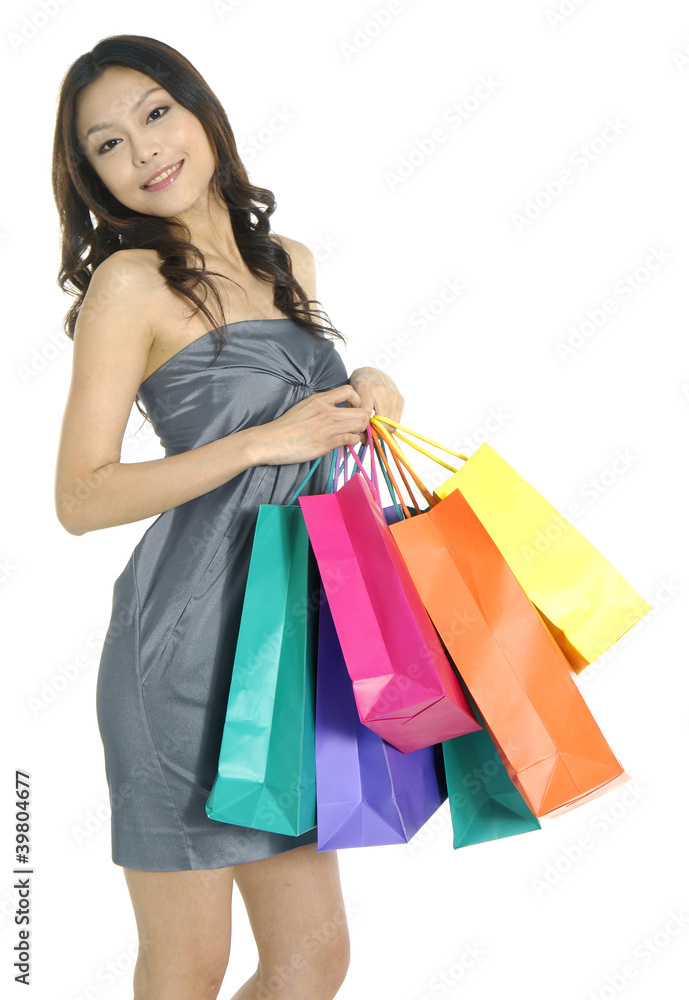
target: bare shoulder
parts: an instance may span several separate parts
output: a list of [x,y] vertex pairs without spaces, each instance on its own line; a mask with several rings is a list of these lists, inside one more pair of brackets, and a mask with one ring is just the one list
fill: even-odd
[[174,305],[174,296],[159,271],[159,260],[157,252],[152,249],[125,249],[116,251],[103,261],[94,271],[80,310],[75,335],[95,320],[100,327],[105,322],[116,322],[124,337],[136,336],[145,347],[146,351],[150,350],[158,334],[161,317],[168,317]]
[[284,236],[271,233],[270,236],[286,249],[292,260],[293,266],[300,264],[308,266],[315,265],[315,259],[311,250],[304,244],[298,241]]
[[[158,254],[152,249],[125,249],[116,251],[107,258],[94,270],[84,302],[85,307],[89,299],[93,300],[95,293],[103,300],[116,298],[126,302],[132,298],[139,300],[147,300],[152,293],[159,292],[165,283],[158,270]],[[91,301],[92,306],[98,304]]]
[[[157,254],[152,250],[117,250],[95,268],[79,311],[74,332],[73,377],[77,386],[104,374],[110,364],[120,364],[116,392],[122,387],[131,392],[130,404],[141,382],[147,358],[155,337],[157,316],[167,291],[157,268]],[[103,391],[110,391],[110,386],[104,386]]]
[[280,235],[272,234],[270,235],[286,249],[291,259],[293,274],[306,293],[308,299],[316,299],[316,262],[312,251],[304,243]]

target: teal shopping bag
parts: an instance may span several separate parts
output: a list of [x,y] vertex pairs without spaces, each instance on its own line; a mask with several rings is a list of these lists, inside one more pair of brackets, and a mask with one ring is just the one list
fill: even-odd
[[300,507],[264,504],[259,507],[231,681],[217,773],[205,806],[210,819],[271,832],[298,836],[316,826],[315,761],[315,680],[317,605],[311,598],[320,591],[317,570]]
[[442,742],[442,750],[453,831],[453,847],[457,848],[487,842],[541,829],[541,825],[510,778],[488,729],[473,700],[462,682],[463,687],[474,713],[485,728]]

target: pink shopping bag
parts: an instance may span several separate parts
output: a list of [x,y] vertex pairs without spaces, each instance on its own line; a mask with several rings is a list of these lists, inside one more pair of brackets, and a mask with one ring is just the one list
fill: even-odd
[[353,451],[349,449],[362,470],[334,493],[298,497],[353,688],[360,721],[405,754],[482,728],[474,715],[390,531],[382,511],[369,430],[373,482],[365,473]]

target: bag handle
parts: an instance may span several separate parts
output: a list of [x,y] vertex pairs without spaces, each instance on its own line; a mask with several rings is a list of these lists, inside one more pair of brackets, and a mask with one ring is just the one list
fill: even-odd
[[[369,426],[367,426],[367,435],[368,439],[367,443],[362,445],[363,452],[369,451],[371,458],[371,478],[366,472],[360,459],[356,454],[351,445],[346,446],[354,458],[358,469],[355,469],[354,474],[360,471],[371,490],[378,507],[382,509],[382,504],[374,455],[375,454],[372,441],[372,434]],[[345,482],[347,481],[348,475],[347,465],[345,462]],[[345,447],[341,446],[343,453]]]
[[[372,428],[372,436],[377,457],[380,464],[382,473],[386,481],[395,508],[400,520],[411,516],[406,504],[399,485],[392,473],[386,457],[384,440],[380,436],[376,428]],[[416,502],[412,494],[410,494],[415,506]]]
[[[382,422],[392,425],[400,430],[405,431],[409,434],[448,453],[467,462],[468,457],[414,431],[396,422],[390,418],[381,417],[376,414],[371,418],[371,422],[377,425]],[[455,474],[458,470],[427,451],[414,442],[408,439],[405,435],[399,433],[395,436],[404,441],[410,446]]]
[[[336,450],[338,455],[337,466],[337,470],[332,478],[332,492],[336,491],[339,487],[339,480],[341,474],[343,477],[343,483],[347,482],[349,477],[348,456],[346,455],[345,446],[338,446]],[[361,461],[367,447],[363,442],[359,447],[358,459]],[[357,466],[355,472],[359,471]]]
[[[407,469],[425,499],[430,506],[434,506],[439,502],[437,498],[432,495],[420,478],[418,474],[409,463],[390,433],[382,426],[376,426],[376,432],[382,436],[386,441],[398,466],[400,473],[409,490],[408,485],[402,469],[399,464],[400,463]],[[409,491],[413,499],[413,494]],[[372,418],[372,422],[376,418]]]
[[333,450],[333,455],[330,467],[328,481],[326,487],[326,493],[330,493],[335,491],[335,485],[339,477],[340,451],[339,447]]
[[[377,433],[376,429],[369,426],[368,431],[369,443],[360,444],[358,458],[354,455],[355,461],[354,475],[362,470],[375,496],[378,506],[382,511],[382,500],[380,492],[380,487],[377,477],[377,468],[375,460],[377,458],[380,465],[382,474],[386,482],[393,504],[401,521],[406,516],[410,516],[398,485],[391,473],[385,457],[385,446]],[[371,477],[375,483],[371,483],[362,466],[362,458],[368,448],[371,448]],[[344,471],[344,480],[346,483],[348,476],[348,469],[345,456],[345,449],[342,445],[339,449],[340,460]],[[420,512],[418,506],[411,490],[409,492],[418,512]],[[336,483],[339,476],[339,471],[335,481]]]
[[[384,446],[375,430],[368,425],[367,430],[368,442],[360,444],[358,457],[351,445],[346,446],[356,462],[353,474],[362,473],[376,501],[378,507],[382,509],[382,504],[375,457],[380,456]],[[344,483],[349,479],[348,458],[345,452],[345,446],[339,446],[332,450],[328,479],[325,492],[330,493],[335,492],[340,475],[344,476]],[[399,487],[393,477],[383,454],[381,469],[388,485],[393,503],[400,513],[395,496],[395,491],[400,499],[405,516],[411,516],[404,503]],[[306,476],[299,485],[286,506],[293,505],[313,475],[324,456],[320,456],[314,462]],[[371,475],[367,474],[362,462],[368,450],[370,452]],[[401,470],[400,471],[418,513],[419,508]],[[395,454],[395,460],[399,469],[399,462]]]
[[[382,507],[376,467],[373,457],[372,435],[369,429],[368,434],[368,442],[360,444],[358,457],[351,445],[347,446],[355,460],[356,466],[354,473],[361,471],[370,488],[379,507]],[[348,480],[349,474],[344,445],[333,449],[330,461],[330,467],[325,493],[335,492],[340,475],[344,472],[344,483]],[[307,474],[299,485],[286,505],[291,507],[298,498],[318,467],[324,456],[320,456],[313,463]],[[371,478],[366,472],[361,461],[369,447],[371,451]]]
[[[320,456],[316,460],[305,477],[297,488],[286,506],[292,506],[299,496],[306,485],[313,475],[324,456]],[[338,451],[336,447],[332,453],[327,487],[325,492],[331,492],[331,485],[334,481],[334,477]]]
[[[385,444],[382,436],[377,428],[373,428],[374,441],[379,449],[379,459],[389,478],[389,484],[396,492],[402,508],[402,516],[411,518],[408,507],[408,500],[406,503],[399,483],[395,478],[385,455]],[[406,489],[407,496],[410,497],[416,513],[421,513],[416,497],[406,477],[404,468],[400,460],[398,449],[392,449],[391,456],[397,471]]]

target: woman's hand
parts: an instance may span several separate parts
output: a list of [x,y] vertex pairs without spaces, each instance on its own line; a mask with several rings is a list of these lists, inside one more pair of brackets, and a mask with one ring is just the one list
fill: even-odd
[[[354,370],[349,377],[349,384],[355,388],[360,400],[359,406],[369,414],[369,419],[374,413],[379,416],[389,418],[399,423],[403,412],[404,400],[397,387],[390,377],[383,372],[373,367],[362,367]],[[367,443],[368,439],[366,431],[360,434],[361,443]],[[386,429],[391,433],[395,433],[395,428],[391,425],[386,425]]]
[[309,395],[288,409],[279,417],[267,423],[247,429],[252,441],[252,465],[279,465],[306,462],[325,455],[337,447],[349,445],[354,446],[364,439],[370,412],[361,406],[358,392],[347,382],[338,387]]

